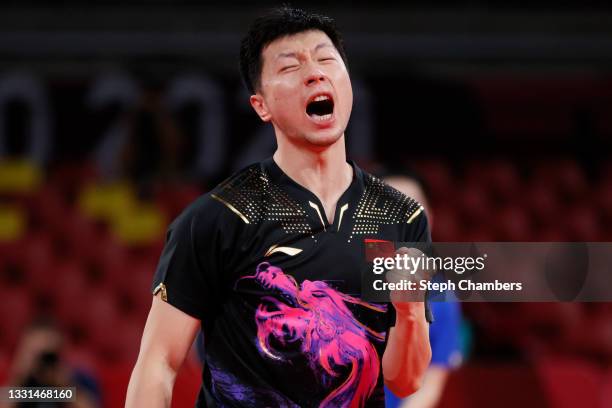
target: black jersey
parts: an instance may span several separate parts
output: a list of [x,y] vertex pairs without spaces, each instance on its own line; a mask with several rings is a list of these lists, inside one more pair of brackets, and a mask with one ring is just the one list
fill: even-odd
[[393,241],[431,241],[426,219],[421,205],[351,163],[354,173],[351,184],[338,201],[333,224],[328,222],[320,201],[314,194],[291,179],[270,158],[240,171],[194,202],[170,225],[165,246],[153,282],[153,293],[161,292],[165,301],[202,321],[205,359],[202,386],[196,406],[222,407],[384,407],[382,359],[389,327],[396,321],[392,304],[369,303],[360,299],[362,270],[366,239]]

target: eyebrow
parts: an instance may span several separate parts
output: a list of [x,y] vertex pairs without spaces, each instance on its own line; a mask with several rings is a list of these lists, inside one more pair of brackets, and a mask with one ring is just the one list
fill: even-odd
[[328,42],[318,44],[315,48],[315,51],[317,51],[322,48],[327,47],[332,47],[332,45]]
[[[282,52],[278,54],[277,55],[276,59],[290,57],[294,57],[295,59],[298,55],[294,52]],[[328,42],[324,42],[317,45],[314,49],[315,52],[322,48],[329,47],[333,46]]]

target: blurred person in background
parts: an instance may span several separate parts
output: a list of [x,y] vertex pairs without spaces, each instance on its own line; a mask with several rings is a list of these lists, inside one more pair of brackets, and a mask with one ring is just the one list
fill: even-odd
[[[166,244],[153,281],[153,302],[144,330],[140,352],[128,387],[126,407],[170,406],[175,377],[200,328],[204,332],[206,362],[197,406],[384,407],[384,383],[401,396],[409,395],[419,387],[431,357],[424,302],[395,301],[391,304],[372,304],[361,299],[361,276],[358,272],[364,261],[365,237],[395,242],[431,242],[427,221],[421,206],[347,161],[344,134],[352,110],[353,94],[341,38],[330,18],[282,6],[255,20],[241,46],[241,71],[251,94],[250,103],[260,118],[274,126],[278,147],[274,156],[243,169],[189,206],[169,227]],[[377,216],[363,216],[379,210],[376,204],[389,210]]]
[[[430,366],[426,372],[423,384],[417,392],[408,398],[402,399],[394,395],[390,390],[386,388],[386,408],[432,408],[437,406],[443,394],[447,379],[451,370],[457,368],[461,363],[463,359],[460,342],[461,314],[459,302],[448,301],[432,301],[430,305],[433,313],[434,319],[430,326],[429,332],[432,355]],[[434,217],[427,198],[425,181],[416,173],[408,170],[377,172],[387,184],[419,202],[423,205],[429,221],[432,226]]]
[[162,96],[162,87],[156,83],[149,83],[144,88],[138,104],[127,116],[128,139],[119,156],[121,161],[122,173],[141,185],[148,185],[155,181],[177,181],[187,176],[185,165],[185,140],[177,125],[175,120],[165,105]]
[[155,183],[184,181],[191,176],[192,154],[195,147],[190,145],[167,102],[165,85],[159,80],[144,73],[145,79],[135,90],[134,100],[122,108],[112,105],[101,108],[98,114],[101,121],[111,114],[119,115],[117,128],[104,135],[95,153],[100,171],[105,177],[130,180],[142,190],[149,188]]
[[101,406],[101,399],[99,386],[96,380],[91,374],[80,368],[74,367],[66,361],[63,351],[64,337],[58,327],[49,319],[40,318],[36,320],[26,329],[18,346],[9,375],[8,385],[12,387],[76,387],[75,401],[71,403],[61,402],[54,403],[50,402],[25,402],[4,406],[8,407],[41,407],[70,406],[80,408],[96,408]]

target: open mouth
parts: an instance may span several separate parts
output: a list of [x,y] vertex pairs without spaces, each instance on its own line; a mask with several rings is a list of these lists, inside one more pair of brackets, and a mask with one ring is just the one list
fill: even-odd
[[306,108],[306,112],[309,117],[316,121],[325,121],[331,119],[333,114],[334,106],[334,102],[330,94],[317,94],[308,101]]

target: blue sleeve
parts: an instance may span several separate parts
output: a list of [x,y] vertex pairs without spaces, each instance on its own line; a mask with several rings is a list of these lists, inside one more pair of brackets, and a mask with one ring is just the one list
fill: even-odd
[[449,368],[453,368],[459,365],[462,359],[460,344],[460,326],[461,318],[460,307],[457,302],[431,302],[431,306],[435,318],[434,322],[430,325],[430,340],[432,351],[432,357],[431,364]]

